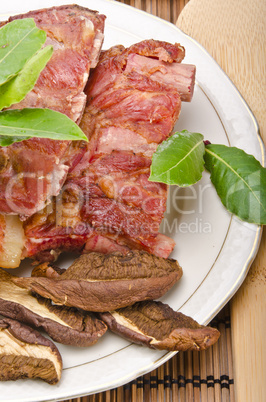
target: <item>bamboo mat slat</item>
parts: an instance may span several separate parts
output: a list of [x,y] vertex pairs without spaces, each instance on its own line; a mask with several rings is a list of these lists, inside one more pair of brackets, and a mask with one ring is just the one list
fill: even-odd
[[180,13],[184,7],[190,0],[120,0],[122,1],[116,0],[122,3],[129,5],[142,10],[166,20],[171,22],[175,24]]
[[[96,394],[74,399],[63,401],[66,402],[235,402],[234,391],[233,364],[231,338],[230,313],[229,307],[227,304],[223,309],[210,324],[221,331],[221,336],[217,343],[212,347],[205,351],[199,352],[181,352],[177,354],[170,360],[155,370],[140,377],[121,387]],[[178,16],[189,0],[122,0],[119,2],[127,4],[174,23],[176,23]]]

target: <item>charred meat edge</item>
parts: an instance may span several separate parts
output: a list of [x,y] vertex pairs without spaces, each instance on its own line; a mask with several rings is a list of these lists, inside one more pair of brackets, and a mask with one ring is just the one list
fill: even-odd
[[103,254],[94,252],[82,255],[67,269],[65,273],[54,279],[42,277],[21,278],[17,277],[12,278],[13,282],[20,286],[31,290],[46,298],[50,299],[56,304],[76,307],[88,311],[103,312],[131,305],[140,300],[151,300],[156,299],[164,295],[182,276],[182,270],[177,261],[170,259],[166,259],[154,256],[144,251],[133,251],[124,255],[119,252],[108,254]]
[[29,325],[45,330],[50,337],[55,341],[66,345],[77,346],[81,347],[94,345],[105,333],[108,327],[92,313],[80,311],[74,308],[62,306],[56,306],[52,305],[51,301],[38,296],[34,297],[28,290],[20,287],[12,282],[13,276],[10,274],[0,269],[0,313],[7,317],[12,318]]
[[0,356],[0,381],[14,380],[26,378],[40,378],[50,384],[55,384],[60,380],[62,371],[62,358],[56,346],[48,339],[43,336],[37,331],[14,320],[4,318],[0,320],[0,347],[1,351]]
[[115,311],[98,314],[102,320],[108,325],[109,329],[130,341],[147,346],[154,349],[176,351],[196,350],[197,351],[204,350],[214,344],[219,338],[219,331],[215,328],[201,325],[191,318],[179,312],[174,311],[170,306],[161,302],[151,301],[138,302],[132,306]]

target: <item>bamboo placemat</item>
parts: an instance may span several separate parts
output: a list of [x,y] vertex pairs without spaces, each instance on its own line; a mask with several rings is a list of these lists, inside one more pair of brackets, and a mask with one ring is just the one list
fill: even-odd
[[[217,316],[209,325],[213,326],[219,329],[221,335],[218,341],[213,347],[201,352],[180,352],[163,365],[149,373],[140,377],[121,387],[96,394],[68,400],[63,402],[184,402],[235,402],[234,389],[233,362],[231,342],[231,331],[230,312],[229,305],[226,305]],[[175,24],[180,13],[189,0],[121,0],[121,2],[143,10]]]

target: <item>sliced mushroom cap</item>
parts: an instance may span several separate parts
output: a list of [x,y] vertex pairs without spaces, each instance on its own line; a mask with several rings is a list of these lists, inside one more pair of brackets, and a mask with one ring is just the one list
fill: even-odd
[[112,310],[134,304],[136,302],[142,300],[149,300],[156,299],[162,296],[179,280],[182,275],[182,270],[177,261],[170,259],[166,259],[154,256],[144,251],[134,251],[124,255],[117,252],[109,254],[103,254],[94,252],[82,255],[61,275],[55,279],[50,278],[40,277],[22,278],[14,277],[13,280],[17,285],[27,288],[46,298],[50,299],[56,304],[60,305],[73,306],[87,311],[102,312]]
[[62,359],[60,354],[53,342],[43,336],[37,331],[14,320],[6,318],[0,320],[0,381],[15,380],[25,378],[39,378],[51,384],[55,384],[60,380],[62,371]]
[[153,301],[140,302],[128,307],[105,313],[100,313],[99,315],[112,331],[136,343],[142,344],[155,349],[175,351],[198,350],[203,350],[212,345],[218,340],[220,334],[217,329],[207,326],[200,325],[196,321],[180,312],[176,312],[165,303]]
[[15,319],[38,328],[44,329],[54,341],[68,345],[77,346],[89,346],[95,344],[99,339],[107,330],[107,326],[92,313],[80,311],[74,308],[63,306],[56,306],[52,304],[50,300],[43,298],[39,296],[35,297],[26,289],[18,286],[11,280],[15,277],[5,271],[0,269],[0,313],[5,316]]

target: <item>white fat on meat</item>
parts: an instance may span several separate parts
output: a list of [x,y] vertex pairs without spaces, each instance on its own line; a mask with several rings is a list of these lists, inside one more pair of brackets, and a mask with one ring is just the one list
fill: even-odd
[[[56,196],[59,194],[68,172],[69,168],[67,165],[61,163],[57,165],[56,165],[53,171],[47,178],[49,180],[50,184],[50,190],[48,194],[48,197]],[[45,203],[41,203],[38,207],[37,211],[39,211],[45,207]],[[49,199],[48,202],[50,201]]]
[[133,152],[142,154],[147,157],[152,157],[153,153],[156,151],[158,144],[154,142],[152,143],[148,143],[145,137],[135,132],[125,128],[113,127],[109,127],[101,130],[101,132],[98,138],[96,153],[101,153],[106,154],[110,153],[114,150],[133,151]]
[[0,267],[5,268],[17,268],[20,264],[22,256],[22,252],[24,245],[25,241],[25,237],[22,223],[17,215],[9,215],[3,216],[0,217],[4,218],[5,224],[4,222],[3,236],[4,234],[3,242],[0,246]]
[[95,35],[93,49],[92,48],[91,59],[91,68],[95,68],[97,65],[99,59],[100,53],[104,39],[104,34],[100,32],[97,32]]
[[[74,122],[75,120],[77,124],[79,124],[83,114],[86,104],[87,97],[86,96],[84,93],[81,93],[77,95],[73,97],[73,96],[66,97],[67,101],[71,104],[71,113],[72,111]],[[84,74],[83,81],[84,79],[84,83],[89,75]]]

